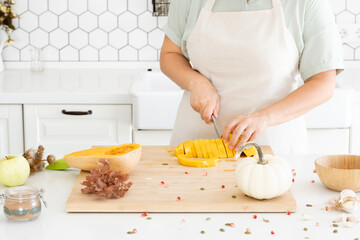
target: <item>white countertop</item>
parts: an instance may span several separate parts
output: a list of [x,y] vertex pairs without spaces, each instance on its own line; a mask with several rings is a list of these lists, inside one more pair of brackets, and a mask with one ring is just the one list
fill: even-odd
[[51,103],[62,104],[66,103],[77,104],[132,104],[130,90],[133,81],[138,75],[145,71],[145,69],[58,69],[45,70],[44,72],[35,73],[28,70],[18,70],[12,69],[0,73],[0,103],[9,104],[47,104]]
[[[54,171],[45,171],[31,176],[26,185],[32,185],[45,188],[47,192],[45,196],[49,206],[43,209],[39,218],[35,221],[20,223],[8,221],[0,211],[0,240],[7,240],[58,240],[70,239],[83,240],[101,239],[101,240],[124,239],[212,239],[303,239],[307,236],[311,239],[351,239],[360,238],[360,225],[356,225],[352,228],[346,228],[340,223],[338,228],[331,227],[332,221],[343,214],[340,212],[328,212],[323,209],[323,204],[330,198],[338,196],[338,193],[327,189],[320,182],[317,175],[313,173],[314,166],[313,161],[319,156],[289,156],[285,158],[296,171],[295,183],[291,187],[298,204],[297,211],[289,216],[284,213],[270,214],[256,214],[258,219],[253,219],[253,214],[248,213],[234,214],[149,214],[151,220],[141,217],[140,213],[132,214],[90,214],[66,213],[65,204],[77,177],[78,170]],[[302,216],[303,213],[314,216],[312,220],[306,222]],[[137,228],[137,234],[128,235],[127,232]],[[252,235],[244,234],[246,228],[250,228]],[[225,223],[234,223],[236,227],[226,227]],[[269,219],[269,223],[263,222],[263,218]],[[5,187],[1,185],[0,192],[4,191]],[[211,221],[205,221],[206,217],[211,217]],[[220,232],[219,228],[224,228],[226,232]],[[312,204],[314,207],[306,207],[306,204]],[[333,233],[334,229],[338,229],[338,233]],[[204,235],[200,234],[202,230],[206,231]],[[306,227],[309,231],[303,231]],[[316,182],[311,183],[312,179]],[[275,234],[271,235],[272,230]]]
[[[146,72],[146,68],[101,69],[85,69],[47,69],[43,72],[32,72],[27,69],[11,69],[0,72],[0,104],[132,104],[132,95],[129,93],[134,79]],[[352,89],[360,93],[360,68],[348,68],[338,76],[337,85],[338,88]],[[360,94],[356,95],[360,100]],[[154,70],[159,71],[156,67]]]

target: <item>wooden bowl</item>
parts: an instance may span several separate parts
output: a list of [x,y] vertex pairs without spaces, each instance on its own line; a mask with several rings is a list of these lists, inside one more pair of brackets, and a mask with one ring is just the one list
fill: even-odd
[[360,192],[360,156],[352,155],[333,155],[319,158],[315,160],[315,165],[317,173],[322,183],[330,189],[337,191],[341,191],[345,189],[350,189],[356,192]]

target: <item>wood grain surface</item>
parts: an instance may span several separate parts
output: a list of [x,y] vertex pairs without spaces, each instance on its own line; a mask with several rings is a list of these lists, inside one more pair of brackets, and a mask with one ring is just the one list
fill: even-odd
[[[277,198],[269,200],[256,200],[248,197],[241,193],[236,186],[235,179],[235,170],[237,162],[242,160],[226,159],[220,159],[218,167],[204,168],[195,168],[179,165],[177,159],[171,151],[175,147],[153,146],[144,146],[140,162],[135,171],[130,174],[130,181],[134,183],[123,199],[99,199],[94,196],[81,193],[81,183],[89,173],[81,171],[76,181],[73,189],[68,199],[66,206],[67,212],[176,212],[180,213],[191,212],[217,212],[221,213],[228,212],[234,213],[239,212],[294,212],[296,209],[296,202],[291,191]],[[266,146],[262,146],[264,153],[272,153],[271,147]],[[162,180],[166,184],[160,184]],[[179,196],[181,200],[177,200]]]

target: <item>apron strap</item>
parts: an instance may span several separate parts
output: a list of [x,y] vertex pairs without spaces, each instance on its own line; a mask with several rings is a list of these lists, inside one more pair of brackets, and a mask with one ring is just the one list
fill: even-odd
[[281,5],[281,0],[272,0],[272,2],[273,8],[277,8],[281,7],[282,3]]
[[207,0],[205,4],[204,9],[209,10],[207,11],[212,11],[214,5],[216,0]]

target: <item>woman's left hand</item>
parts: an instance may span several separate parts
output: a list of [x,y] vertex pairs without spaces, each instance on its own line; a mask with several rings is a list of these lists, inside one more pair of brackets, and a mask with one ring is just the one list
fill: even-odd
[[[263,112],[258,112],[248,115],[240,115],[235,118],[226,124],[222,135],[224,142],[228,142],[230,133],[232,133],[231,139],[229,143],[229,148],[237,151],[238,149],[249,141],[255,141],[269,126],[269,120],[267,114]],[[237,142],[241,135],[241,139],[237,144]]]

